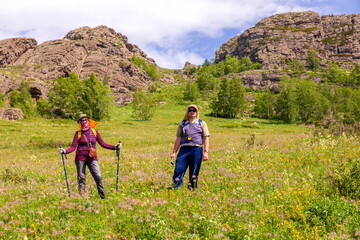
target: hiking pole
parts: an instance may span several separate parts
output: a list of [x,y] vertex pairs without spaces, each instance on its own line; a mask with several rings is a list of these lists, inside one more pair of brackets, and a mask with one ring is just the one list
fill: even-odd
[[117,161],[118,159],[117,164],[116,180],[116,191],[118,191],[118,180],[120,165],[119,166],[120,158],[120,150],[122,146],[121,141],[117,142],[119,143],[119,147],[120,148],[116,149]]
[[[68,194],[69,198],[71,196],[69,184],[67,174],[65,163],[64,156],[64,154],[66,159],[67,158],[65,154],[64,153],[61,153],[62,157],[62,162],[64,170],[64,172],[66,183]],[[61,144],[60,147],[61,148],[62,148]]]

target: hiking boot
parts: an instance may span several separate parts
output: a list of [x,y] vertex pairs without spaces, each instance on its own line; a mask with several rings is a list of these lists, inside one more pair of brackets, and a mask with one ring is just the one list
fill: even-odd
[[180,187],[179,185],[178,187],[178,185],[174,183],[170,186],[166,188],[170,190],[172,189],[176,189]]

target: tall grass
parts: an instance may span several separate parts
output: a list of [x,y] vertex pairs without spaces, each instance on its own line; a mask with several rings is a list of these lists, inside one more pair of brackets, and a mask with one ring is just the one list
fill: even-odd
[[74,154],[69,154],[66,163],[72,195],[68,198],[60,154],[56,151],[59,145],[69,146],[77,127],[75,121],[38,119],[15,121],[0,121],[0,239],[7,239],[357,239],[360,234],[360,222],[359,199],[340,194],[333,182],[335,176],[342,177],[341,172],[335,173],[350,161],[359,164],[359,137],[314,137],[310,128],[255,119],[219,119],[206,116],[210,111],[205,104],[201,110],[201,118],[207,122],[211,133],[210,142],[210,159],[203,163],[199,179],[199,188],[195,191],[189,191],[184,187],[174,191],[166,189],[170,185],[173,171],[169,156],[174,142],[177,125],[183,118],[184,106],[168,103],[157,107],[154,118],[149,121],[138,121],[131,118],[131,108],[118,106],[111,121],[101,122],[97,127],[106,142],[114,144],[121,140],[124,146],[121,151],[119,192],[114,191],[117,159],[114,151],[98,148],[101,169],[106,188],[107,198],[103,200],[98,197],[93,179],[88,172],[87,186],[89,193],[85,198],[78,195],[74,158]]

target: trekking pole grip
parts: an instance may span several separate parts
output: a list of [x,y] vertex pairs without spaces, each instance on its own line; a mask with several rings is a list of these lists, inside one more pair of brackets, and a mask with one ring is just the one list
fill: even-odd
[[[66,160],[67,158],[66,154],[62,153],[61,154],[63,157],[64,155]],[[59,147],[62,148],[62,145],[60,143]]]

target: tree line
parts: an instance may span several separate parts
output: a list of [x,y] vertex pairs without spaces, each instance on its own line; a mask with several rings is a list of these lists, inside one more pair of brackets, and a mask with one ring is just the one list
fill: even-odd
[[[309,51],[309,55],[307,65],[303,62],[296,60],[288,61],[289,69],[284,74],[280,82],[281,88],[280,93],[273,93],[268,88],[263,91],[253,91],[249,89],[245,89],[241,80],[237,77],[229,77],[231,73],[238,73],[249,70],[262,68],[260,64],[251,62],[249,58],[245,57],[241,59],[234,57],[229,57],[224,61],[218,64],[211,64],[207,61],[196,71],[198,75],[196,82],[192,84],[188,82],[184,91],[184,98],[190,101],[195,101],[202,95],[211,100],[211,115],[221,117],[230,118],[241,117],[246,113],[250,116],[262,118],[282,120],[288,123],[304,122],[325,125],[336,122],[347,124],[353,124],[360,121],[360,65],[356,63],[351,71],[344,68],[335,63],[330,63],[326,67],[320,68],[320,60],[315,55],[314,51]],[[254,96],[255,101],[247,100],[246,94]],[[314,81],[315,78],[320,79],[319,84]],[[291,72],[294,77],[290,77],[287,73]],[[305,72],[307,77],[301,77]]]
[[262,93],[258,93],[255,101],[254,114],[257,117],[269,119],[280,119],[290,123],[300,122],[313,123],[320,125],[327,126],[332,123],[336,123],[353,124],[360,121],[360,89],[351,87],[330,85],[326,84],[318,84],[310,79],[292,79],[285,75],[281,82],[281,92],[278,94],[271,93],[268,89]]
[[12,91],[9,98],[9,105],[12,107],[21,108],[25,118],[32,117],[36,115],[40,115],[44,117],[53,118],[51,117],[77,119],[80,112],[84,113],[90,116],[95,120],[101,120],[110,118],[112,108],[114,105],[114,101],[109,87],[107,78],[105,77],[104,81],[100,81],[95,74],[91,74],[89,78],[81,80],[78,75],[74,73],[70,73],[67,77],[58,78],[53,81],[53,85],[48,94],[48,99],[39,99],[35,105],[31,98],[29,83],[25,81],[21,83],[19,88]]
[[[210,103],[211,115],[216,117],[233,118],[242,117],[246,114],[255,117],[282,120],[289,123],[303,122],[326,125],[335,122],[347,124],[352,124],[360,121],[360,65],[355,64],[351,72],[335,63],[331,63],[322,69],[314,51],[309,51],[307,64],[295,59],[287,62],[289,67],[287,71],[292,73],[292,77],[285,73],[280,82],[281,88],[280,92],[275,94],[268,89],[261,91],[253,91],[244,87],[240,78],[235,74],[250,70],[261,69],[261,64],[252,62],[247,56],[240,59],[236,57],[228,57],[222,62],[214,64],[207,60],[199,67],[194,67],[186,69],[187,74],[193,76],[196,81],[184,80],[180,81],[183,87],[182,97],[183,101],[191,102],[206,101]],[[71,73],[66,77],[55,79],[48,95],[48,99],[39,99],[35,107],[32,101],[28,82],[23,82],[19,89],[13,90],[9,98],[10,105],[21,109],[26,117],[38,114],[45,117],[76,118],[79,112],[84,112],[96,120],[102,120],[110,118],[114,103],[107,77],[100,81],[95,74],[91,74],[89,78],[82,80],[75,73]],[[147,91],[139,89],[134,92],[132,106],[133,112],[132,116],[137,119],[148,120],[152,118],[152,110],[161,99],[157,94],[159,72],[155,71],[153,66],[141,61],[135,57],[130,60],[135,64],[141,66],[151,74],[155,82]],[[5,102],[5,95],[1,94],[0,99],[0,105]],[[314,78],[320,79],[320,83],[315,83]],[[306,78],[300,76],[304,73],[308,74]],[[252,100],[248,100],[249,94]]]

